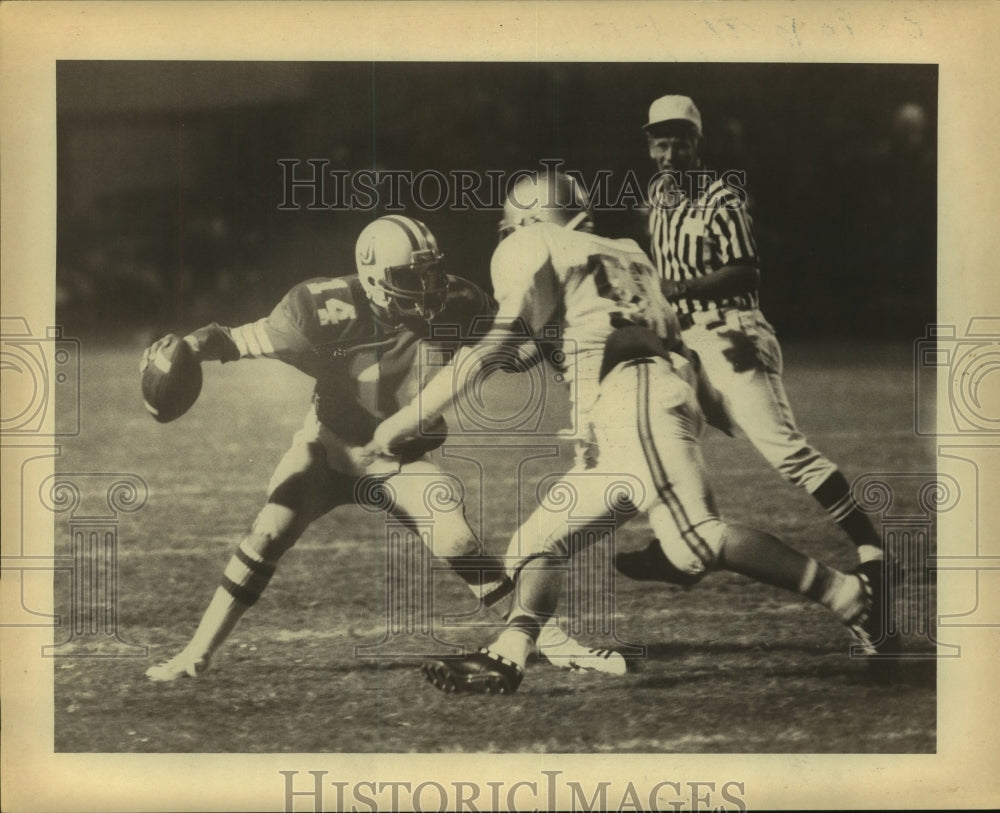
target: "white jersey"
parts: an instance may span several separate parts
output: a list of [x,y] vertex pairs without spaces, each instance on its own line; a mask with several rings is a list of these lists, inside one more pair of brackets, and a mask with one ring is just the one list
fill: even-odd
[[632,325],[650,328],[670,346],[679,340],[680,327],[676,316],[662,294],[658,273],[635,240],[606,238],[548,223],[538,223],[519,229],[501,243],[493,255],[491,270],[494,292],[499,304],[498,321],[521,318],[536,336],[546,324],[562,323],[567,380],[574,381],[578,406],[586,413],[597,397],[597,388],[606,342],[616,329]]

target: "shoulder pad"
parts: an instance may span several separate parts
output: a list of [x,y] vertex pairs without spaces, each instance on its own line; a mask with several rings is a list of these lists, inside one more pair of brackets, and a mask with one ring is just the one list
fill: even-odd
[[562,228],[552,224],[538,223],[516,231],[499,244],[493,255],[491,262],[491,277],[496,297],[500,301],[512,294],[530,287],[538,271],[551,263],[551,253],[549,241],[549,230]]

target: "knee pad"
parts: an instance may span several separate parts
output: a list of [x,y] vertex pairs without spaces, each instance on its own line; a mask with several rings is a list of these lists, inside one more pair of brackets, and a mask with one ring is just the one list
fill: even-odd
[[675,533],[667,534],[661,533],[659,537],[661,546],[666,557],[681,572],[691,575],[703,574],[717,568],[726,524],[717,518],[711,518],[683,531],[678,527]]

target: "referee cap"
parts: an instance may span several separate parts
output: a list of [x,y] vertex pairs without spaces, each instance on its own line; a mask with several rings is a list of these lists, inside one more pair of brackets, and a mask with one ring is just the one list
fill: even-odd
[[666,95],[656,99],[649,107],[649,120],[643,129],[647,131],[651,128],[669,121],[680,120],[687,121],[694,125],[696,131],[700,136],[702,132],[702,121],[700,112],[690,97],[679,95]]

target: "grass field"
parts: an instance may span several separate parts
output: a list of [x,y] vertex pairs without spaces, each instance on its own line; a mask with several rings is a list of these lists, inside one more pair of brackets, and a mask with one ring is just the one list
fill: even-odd
[[[268,477],[305,412],[311,383],[295,371],[267,361],[208,367],[200,403],[175,424],[159,426],[142,410],[136,369],[139,349],[83,347],[83,431],[66,445],[57,467],[64,472],[134,472],[149,484],[148,505],[119,523],[118,630],[123,639],[149,647],[148,658],[55,658],[55,750],[63,752],[663,752],[929,753],[935,751],[935,668],[931,658],[906,660],[900,684],[887,687],[870,681],[865,664],[848,656],[849,636],[827,613],[804,601],[729,574],[714,574],[690,591],[617,580],[597,588],[606,611],[594,629],[585,614],[569,619],[585,625],[580,636],[600,646],[628,644],[645,648],[624,678],[572,673],[541,664],[529,670],[518,694],[504,698],[455,698],[426,685],[411,654],[438,646],[417,634],[390,642],[379,657],[359,657],[356,648],[379,643],[387,628],[385,521],[356,507],[340,509],[315,524],[283,561],[265,596],[248,614],[202,679],[166,685],[147,682],[144,670],[184,645],[217,583],[223,567],[260,507]],[[933,472],[932,449],[913,435],[913,378],[910,346],[786,346],[787,387],[801,425],[813,442],[853,477],[870,471]],[[742,439],[730,440],[710,431],[704,448],[724,516],[773,531],[797,547],[841,567],[853,567],[852,546],[809,497],[781,481]],[[469,518],[491,550],[502,551],[522,512],[531,508],[536,477],[568,466],[569,449],[526,465],[519,483],[517,462],[555,441],[527,438],[515,450],[472,439],[450,441],[443,464],[466,484]],[[433,628],[444,643],[477,645],[488,640],[489,630],[441,626],[441,616],[471,612],[472,599],[451,573],[435,570],[429,588],[411,585],[411,601],[431,595]],[[622,548],[645,545],[649,528],[639,520],[620,531],[615,543]],[[911,635],[904,644],[909,654],[931,654],[931,642]],[[56,576],[57,602],[65,611],[69,582]],[[57,525],[57,546],[69,546],[66,524]],[[516,398],[509,381],[493,392]]]

